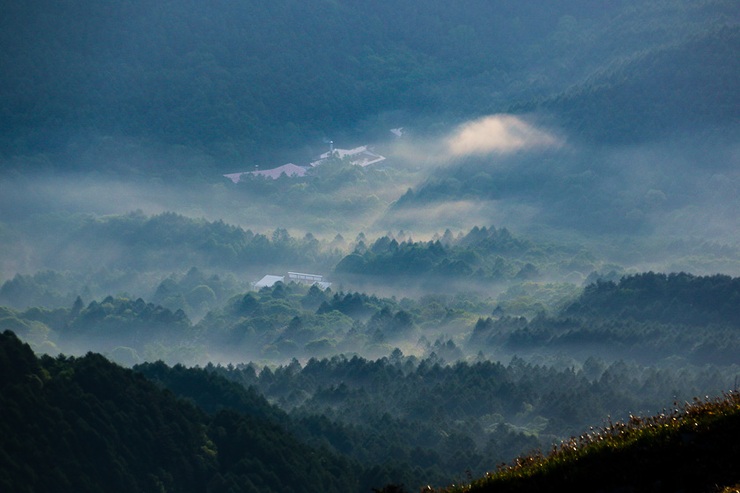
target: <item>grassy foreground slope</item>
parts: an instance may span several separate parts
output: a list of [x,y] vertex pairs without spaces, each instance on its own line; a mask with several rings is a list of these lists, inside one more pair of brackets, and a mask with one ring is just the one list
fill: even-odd
[[448,488],[444,492],[526,492],[535,491],[672,492],[676,491],[713,492],[740,484],[740,394],[730,393],[719,399],[695,402],[649,418],[632,417],[627,423],[611,423],[607,426],[562,443],[545,456],[537,454],[517,459],[513,464],[500,466],[497,472],[488,474],[468,485]]

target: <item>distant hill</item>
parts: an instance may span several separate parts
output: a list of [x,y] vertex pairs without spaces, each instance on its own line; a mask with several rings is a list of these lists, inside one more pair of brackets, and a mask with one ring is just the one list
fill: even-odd
[[676,354],[695,364],[736,364],[740,340],[736,332],[740,324],[740,279],[723,275],[699,276],[683,273],[665,274],[650,272],[623,277],[618,283],[610,281],[598,281],[587,286],[579,297],[553,316],[539,316],[529,321],[506,316],[479,320],[471,337],[471,344],[477,347],[506,345],[516,350],[547,347],[574,355],[587,348],[593,354],[598,349],[611,357],[653,362]]
[[[37,228],[29,228],[27,241],[33,241],[36,248],[35,255],[43,262],[68,269],[119,268],[138,270],[176,269],[189,265],[212,266],[239,270],[258,265],[260,270],[287,263],[303,265],[306,270],[328,269],[339,254],[322,252],[318,241],[310,235],[295,239],[285,229],[278,227],[268,235],[226,223],[222,220],[212,221],[196,219],[170,212],[149,216],[139,212],[96,218],[88,216],[70,218],[58,222],[59,234],[49,235]],[[0,291],[0,300],[8,302],[7,294]]]
[[692,325],[702,325],[713,324],[740,327],[740,279],[725,275],[699,276],[683,273],[664,274],[650,272],[624,277],[617,283],[609,281],[600,281],[586,287],[580,298],[564,310],[564,314],[597,318],[611,318],[632,319],[642,322],[653,322]]
[[[431,280],[432,284],[441,280],[491,281],[536,279],[543,274],[537,269],[546,265],[554,271],[562,272],[573,256],[583,252],[567,247],[541,244],[523,237],[518,237],[505,228],[475,226],[469,231],[456,237],[448,230],[444,236],[430,241],[400,241],[388,236],[380,237],[369,246],[361,245],[335,265],[335,273],[358,280],[376,278]],[[413,194],[409,192],[405,198]]]
[[[727,82],[737,67],[726,55],[735,49],[725,34],[701,46],[685,40],[726,24],[737,25],[737,10],[729,0],[662,2],[655,6],[632,0],[613,0],[595,5],[586,1],[493,3],[482,0],[453,4],[439,0],[423,2],[382,0],[369,3],[350,0],[207,2],[54,2],[47,0],[33,0],[5,4],[0,26],[0,157],[42,152],[67,152],[76,166],[100,166],[99,159],[84,152],[92,147],[129,154],[139,146],[183,146],[216,156],[223,162],[276,157],[280,148],[295,148],[331,134],[349,132],[387,111],[457,118],[505,110],[514,103],[546,99],[623,59],[650,55],[626,68],[627,81],[615,73],[607,87],[589,87],[587,95],[573,91],[545,106],[554,111],[564,111],[578,129],[591,129],[584,115],[591,111],[610,112],[612,97],[644,90],[629,102],[637,107],[656,94],[649,81],[657,67],[665,74],[682,71],[681,80],[692,84],[708,82],[715,70],[727,71],[720,79]],[[674,42],[701,62],[691,63],[662,49]],[[595,135],[627,125],[617,114],[615,124],[604,122],[591,130]],[[725,86],[719,94],[703,96],[702,101],[716,104],[734,89]],[[670,91],[662,98],[677,102],[689,91]]]
[[590,77],[587,81],[554,98],[545,101],[538,107],[554,114],[570,131],[571,136],[593,142],[632,143],[673,135],[679,132],[702,132],[724,126],[740,128],[740,97],[737,90],[740,79],[740,26],[723,26],[716,30],[668,45],[645,50],[629,58],[616,61]]

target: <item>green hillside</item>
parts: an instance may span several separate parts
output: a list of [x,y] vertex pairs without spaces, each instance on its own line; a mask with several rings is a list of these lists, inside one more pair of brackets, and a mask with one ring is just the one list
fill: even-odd
[[[740,485],[740,221],[740,11],[737,0],[516,0],[28,0],[3,2],[0,11],[0,492],[360,493],[534,491],[717,493]],[[511,460],[534,449],[547,452]]]
[[588,286],[578,300],[564,310],[564,314],[596,318],[617,317],[644,322],[675,323],[692,326],[709,324],[733,326],[740,326],[740,279],[725,275],[697,276],[685,273],[664,274],[649,272],[625,277],[617,283],[610,281],[600,281]]
[[[225,411],[210,415],[144,379],[142,375],[123,369],[92,353],[80,358],[36,358],[28,347],[7,330],[0,338],[0,369],[3,376],[0,387],[0,486],[4,492],[119,492],[205,491],[268,492],[272,491],[337,492],[358,491],[354,466],[345,460],[302,444],[261,412],[247,414]],[[265,404],[254,401],[264,410]]]
[[546,348],[568,351],[571,355],[604,352],[612,356],[641,361],[651,361],[676,354],[696,363],[736,364],[740,341],[738,334],[738,297],[740,293],[740,279],[722,275],[698,276],[682,273],[669,275],[649,272],[625,277],[617,283],[610,281],[598,281],[585,287],[583,293],[557,313],[547,316],[543,314],[530,320],[510,316],[490,317],[478,321],[470,339],[472,345],[495,348],[503,344],[516,351],[542,350]]
[[[572,418],[573,383],[588,389],[591,385],[579,374],[519,363],[509,366],[487,363],[443,367],[429,359],[415,365],[396,354],[392,360],[313,360],[302,370],[296,362],[273,372],[265,368],[257,380],[253,367],[191,369],[159,363],[143,365],[136,372],[122,368],[91,352],[83,357],[35,357],[29,347],[7,331],[0,336],[0,432],[0,485],[4,491],[32,492],[101,491],[365,492],[384,484],[444,484],[445,478],[461,477],[464,467],[478,471],[504,459],[502,452],[539,446],[532,430],[547,423],[548,419],[536,418],[527,434],[499,421],[490,435],[469,412],[490,413],[492,409],[521,424],[533,392],[544,395],[536,413],[556,412]],[[539,491],[546,486],[574,491],[676,491],[680,488],[709,493],[714,487],[736,484],[740,476],[737,460],[740,434],[740,398],[733,392],[722,398],[673,408],[649,419],[632,417],[625,423],[612,423],[562,443],[545,456],[522,457],[470,485],[447,488],[439,491]],[[258,393],[263,390],[285,403],[311,391],[315,395],[288,414],[272,406]],[[611,382],[616,399],[626,388],[605,373],[618,371],[616,365],[605,372],[602,383]],[[429,403],[431,389],[441,389],[448,401]],[[476,448],[482,434],[489,440],[484,452]],[[544,387],[558,386],[562,394],[544,393]],[[533,382],[541,382],[543,389],[534,390]],[[491,395],[499,400],[483,403]]]
[[[279,156],[279,148],[296,150],[308,142],[317,143],[328,134],[349,134],[388,111],[401,115],[462,117],[505,110],[513,105],[551,97],[626,58],[645,69],[660,68],[656,82],[664,83],[678,73],[677,84],[698,87],[719,70],[721,82],[707,87],[707,96],[686,89],[668,91],[665,97],[676,104],[685,96],[699,96],[694,117],[712,121],[716,110],[735,118],[737,109],[710,107],[725,102],[737,69],[717,46],[733,51],[725,33],[714,41],[687,42],[691,36],[704,36],[721,25],[737,25],[737,12],[731,1],[674,1],[651,5],[628,0],[603,2],[597,7],[587,1],[492,3],[481,0],[469,0],[460,5],[437,0],[428,2],[358,1],[193,2],[59,2],[35,0],[6,4],[0,24],[0,90],[1,156],[67,151],[79,167],[86,149],[96,147],[121,152],[144,145],[161,151],[161,146],[186,146],[231,162]],[[547,107],[599,139],[605,132],[625,134],[610,139],[630,138],[643,129],[624,128],[625,123],[618,114],[618,125],[592,127],[585,112],[625,111],[612,96],[642,91],[645,79],[623,80],[618,70],[610,79],[607,88],[592,88],[586,93],[571,92]],[[671,53],[671,43],[702,58],[697,64]],[[628,108],[641,108],[650,89],[629,100]],[[380,126],[408,124],[379,117]]]
[[740,81],[740,65],[737,54],[740,49],[740,26],[721,26],[715,30],[666,46],[646,50],[632,57],[615,62],[583,83],[544,103],[540,107],[555,114],[571,131],[571,135],[594,142],[628,143],[645,141],[679,132],[696,132],[728,125],[737,126],[740,122],[740,99],[737,93],[737,86]]
[[740,465],[737,460],[740,453],[740,399],[737,393],[731,393],[720,399],[694,402],[652,417],[633,417],[626,423],[619,422],[566,441],[546,455],[532,455],[520,458],[510,465],[502,465],[498,470],[466,486],[448,488],[440,491],[460,493],[566,491],[581,492],[604,491],[665,492],[686,491],[711,493],[737,484],[740,480]]

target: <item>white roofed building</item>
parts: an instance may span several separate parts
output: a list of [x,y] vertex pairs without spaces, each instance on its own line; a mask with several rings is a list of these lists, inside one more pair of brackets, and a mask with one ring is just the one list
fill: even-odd
[[322,275],[301,273],[297,272],[288,272],[287,276],[266,275],[261,279],[253,284],[254,289],[259,290],[265,287],[271,287],[278,282],[282,282],[285,283],[287,278],[287,282],[292,282],[309,285],[316,285],[323,290],[324,290],[330,287],[332,283],[324,279]]
[[301,273],[295,272],[288,272],[288,279],[291,281],[304,284],[315,285],[324,290],[331,286],[332,283],[325,280],[322,275]]
[[348,157],[351,164],[364,167],[378,162],[385,161],[385,157],[375,153],[370,150],[366,144],[352,149],[333,149],[320,155],[318,160],[312,162],[309,164],[313,167],[323,164],[330,156],[335,156],[341,159]]
[[271,169],[260,170],[231,173],[222,175],[235,183],[239,183],[244,175],[260,176],[276,180],[284,175],[287,177],[301,177],[305,176],[308,169],[325,163],[330,157],[334,156],[340,159],[347,158],[351,164],[358,166],[365,167],[386,160],[386,158],[372,151],[367,144],[351,149],[345,149],[333,148],[333,142],[330,150],[320,155],[317,160],[312,162],[307,166],[301,166],[290,163]]
[[248,172],[241,172],[222,175],[229,179],[234,183],[239,183],[242,176],[247,174],[255,176],[261,176],[273,179],[277,179],[284,175],[288,177],[302,177],[306,174],[307,168],[290,163],[288,163],[276,168],[264,170],[259,170]]
[[288,277],[290,281],[298,282],[303,283],[312,283],[319,282],[323,281],[323,276],[315,274],[309,274],[293,272],[288,272]]
[[284,276],[269,275],[265,275],[262,279],[254,283],[254,288],[258,290],[267,287],[271,287],[278,282],[284,282],[285,278]]

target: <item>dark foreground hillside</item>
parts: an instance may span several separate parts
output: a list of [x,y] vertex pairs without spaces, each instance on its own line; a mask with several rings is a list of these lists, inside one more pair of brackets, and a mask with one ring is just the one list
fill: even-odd
[[734,393],[713,401],[696,402],[683,408],[649,418],[633,418],[627,423],[612,424],[606,428],[565,442],[546,457],[534,456],[518,459],[512,466],[505,466],[468,486],[448,489],[447,492],[530,492],[553,491],[588,492],[698,492],[738,491],[730,487],[740,484],[740,396]]
[[141,375],[117,366],[92,353],[80,358],[36,358],[28,345],[22,343],[12,332],[0,334],[0,488],[3,492],[227,492],[343,492],[360,490],[354,466],[348,461],[303,445],[276,424],[245,414],[223,411],[210,415],[158,387]]
[[[5,331],[0,340],[0,491],[25,492],[132,492],[367,492],[380,485],[394,482],[417,483],[420,471],[405,475],[403,464],[396,463],[396,470],[360,465],[356,459],[308,445],[290,431],[299,428],[291,417],[271,406],[260,395],[202,370],[168,369],[159,363],[142,369],[150,378],[173,389],[165,390],[141,374],[118,366],[91,352],[80,358],[37,356],[11,332]],[[524,458],[464,487],[451,487],[445,492],[616,491],[711,492],[740,482],[740,395],[734,393],[713,401],[700,402],[647,419],[636,418],[566,441],[547,456]],[[434,470],[425,471],[432,484],[439,484]],[[388,486],[380,491],[397,491],[403,487]],[[189,396],[187,401],[177,398],[172,392]]]

